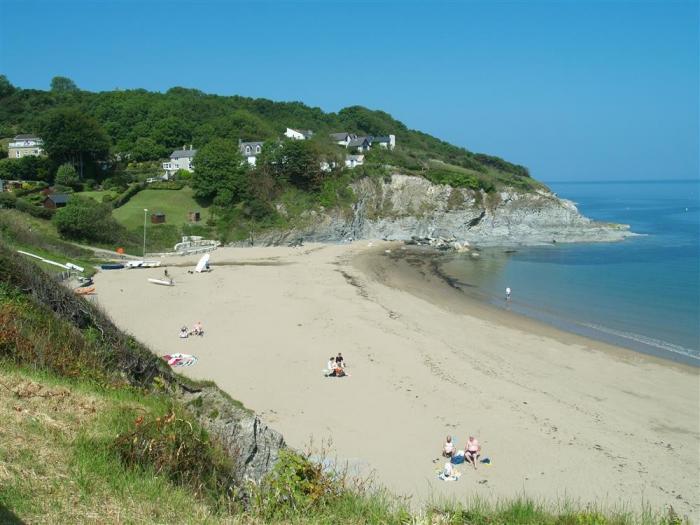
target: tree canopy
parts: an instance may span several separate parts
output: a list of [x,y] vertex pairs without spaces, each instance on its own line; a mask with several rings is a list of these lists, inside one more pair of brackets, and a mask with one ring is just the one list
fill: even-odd
[[195,197],[214,201],[216,205],[223,207],[241,201],[245,195],[247,167],[236,145],[224,139],[214,139],[198,150],[194,160],[194,173],[192,179],[192,186],[194,190]]
[[51,81],[50,88],[52,92],[57,93],[70,93],[80,91],[74,81],[66,77],[60,76],[55,76]]
[[59,233],[66,238],[83,241],[102,243],[116,242],[124,237],[124,228],[116,222],[111,213],[111,207],[107,204],[102,204],[90,198],[73,195],[66,206],[57,210],[53,219]]
[[69,163],[75,166],[82,179],[86,165],[94,168],[95,161],[107,159],[110,145],[108,137],[95,119],[85,115],[76,109],[64,108],[51,110],[46,116],[41,124],[40,130],[41,136],[44,141],[44,148],[50,159],[57,164]]

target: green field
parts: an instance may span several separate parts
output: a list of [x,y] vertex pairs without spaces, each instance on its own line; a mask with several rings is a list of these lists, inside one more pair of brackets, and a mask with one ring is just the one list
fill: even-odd
[[92,198],[98,202],[102,202],[102,198],[106,195],[110,195],[113,197],[117,197],[117,192],[110,190],[103,191],[84,191],[75,194],[80,196]]
[[140,192],[123,206],[114,210],[113,214],[116,220],[130,230],[136,230],[143,227],[144,217],[144,209],[148,209],[148,220],[150,225],[150,214],[155,213],[164,213],[166,217],[166,225],[182,226],[188,223],[188,211],[199,211],[201,215],[200,224],[205,224],[209,216],[208,208],[197,203],[194,198],[192,188],[186,187],[180,190],[155,190],[147,189]]

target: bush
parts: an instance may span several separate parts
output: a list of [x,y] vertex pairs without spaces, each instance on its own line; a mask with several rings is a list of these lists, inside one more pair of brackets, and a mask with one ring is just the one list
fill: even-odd
[[4,193],[0,193],[0,208],[15,208],[17,199],[15,195],[11,193],[7,192],[2,192]]
[[109,203],[113,201],[114,201],[115,197],[110,193],[108,193],[102,196],[102,203]]
[[184,181],[157,181],[159,182],[154,182],[148,185],[148,189],[171,190],[179,190],[185,187],[186,185]]
[[128,202],[131,198],[142,190],[146,188],[146,183],[136,183],[129,186],[127,190],[116,198],[113,203],[113,208],[118,208],[122,206]]
[[126,466],[133,468],[150,469],[156,476],[163,475],[176,484],[190,487],[197,497],[208,496],[215,501],[232,494],[233,484],[233,466],[230,460],[213,446],[206,432],[172,410],[162,417],[145,419],[142,415],[135,420],[133,430],[117,437],[113,448]]
[[55,210],[32,204],[23,199],[19,198],[16,201],[16,209],[25,213],[27,213],[35,217],[42,219],[50,220],[54,216]]
[[95,241],[101,243],[112,243],[122,238],[125,234],[124,228],[115,221],[111,214],[111,208],[107,205],[101,204],[90,198],[84,198],[77,196],[73,196],[66,206],[58,210],[53,219],[59,233],[64,237],[75,240]]

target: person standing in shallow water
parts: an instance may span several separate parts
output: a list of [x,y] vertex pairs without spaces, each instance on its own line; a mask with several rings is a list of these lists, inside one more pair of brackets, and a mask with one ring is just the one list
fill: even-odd
[[510,301],[511,297],[511,289],[510,287],[506,287],[505,292],[505,296],[507,301]]

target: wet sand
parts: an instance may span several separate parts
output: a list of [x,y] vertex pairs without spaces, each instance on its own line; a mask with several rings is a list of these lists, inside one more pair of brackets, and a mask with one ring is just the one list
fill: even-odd
[[[659,510],[669,505],[699,522],[700,377],[697,370],[569,334],[468,298],[431,271],[430,265],[393,244],[364,242],[351,245],[312,245],[301,248],[226,248],[212,252],[210,274],[188,274],[197,257],[164,259],[177,285],[171,288],[148,284],[146,278],[162,276],[163,268],[101,272],[95,279],[99,302],[118,324],[161,354],[180,351],[198,356],[197,365],[180,370],[188,376],[213,380],[283,433],[290,446],[302,449],[312,440],[317,449],[323,442],[330,455],[364,473],[373,472],[377,482],[419,504],[431,499],[471,497],[505,498],[524,494],[554,503],[563,500],[640,509],[644,502]],[[449,483],[437,480],[435,472],[444,461],[437,460],[446,433],[455,436],[460,449],[470,434],[477,435],[492,463],[475,471],[460,464],[461,480]],[[344,354],[352,377],[342,379],[325,378],[321,373],[330,355]],[[206,336],[179,341],[178,329],[202,320]]]

